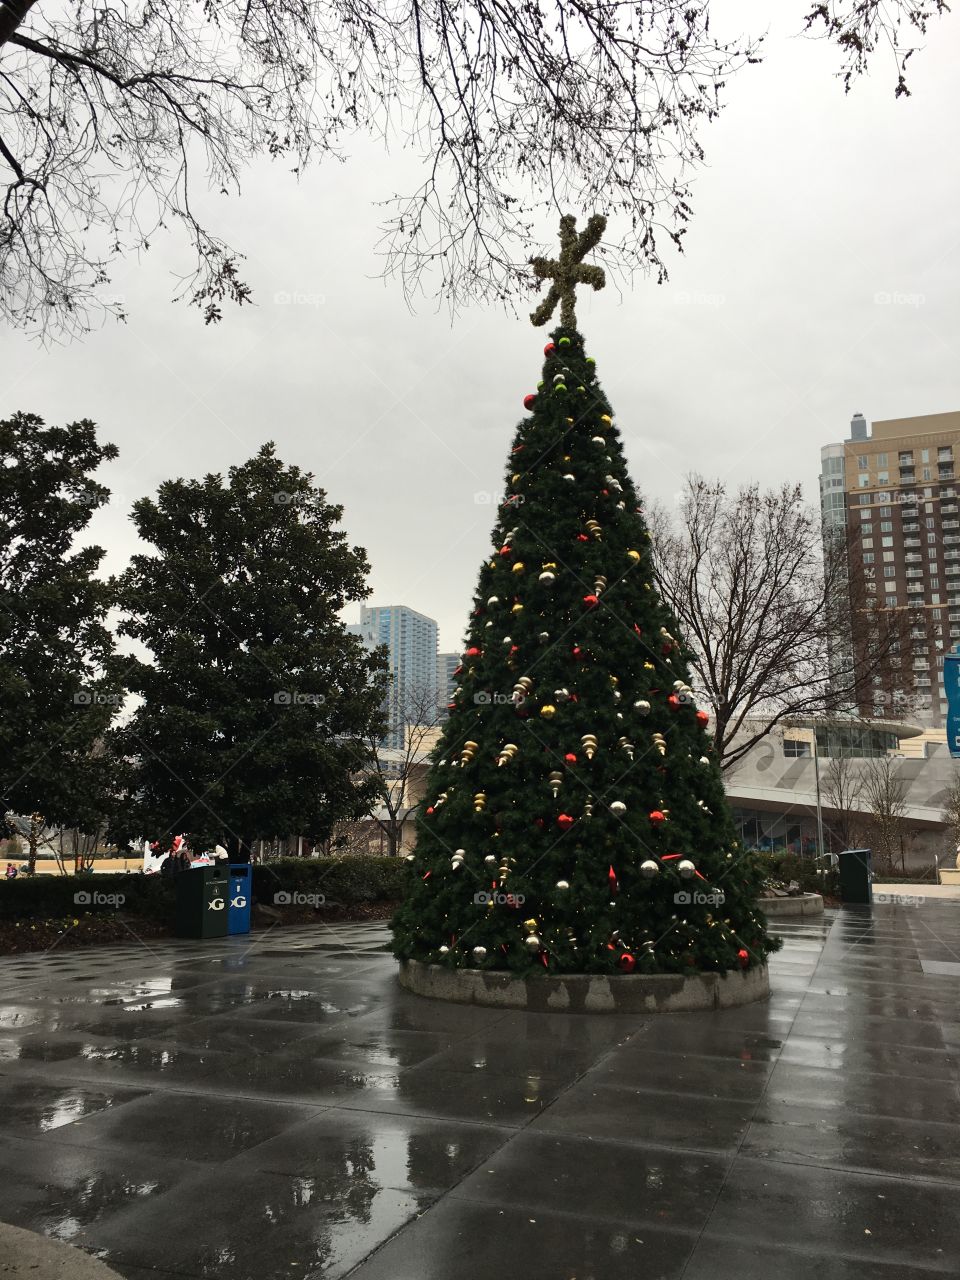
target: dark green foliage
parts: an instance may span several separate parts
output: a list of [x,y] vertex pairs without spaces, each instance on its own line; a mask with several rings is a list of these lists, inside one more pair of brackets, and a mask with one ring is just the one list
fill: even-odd
[[[40,875],[0,881],[0,919],[27,919],[57,917],[78,917],[85,914],[103,914],[117,909],[124,914],[163,922],[172,919],[174,896],[173,879],[161,876],[123,873],[100,873],[88,875]],[[116,907],[92,901],[95,893],[102,896],[123,895],[123,902]],[[78,894],[87,894],[92,900],[86,903],[75,901]]]
[[839,872],[827,865],[826,861],[821,862],[809,857],[800,857],[791,853],[762,852],[754,854],[763,871],[764,879],[785,884],[796,881],[803,891],[839,896]]
[[120,631],[147,646],[153,661],[131,661],[128,684],[144,701],[116,738],[117,752],[127,760],[124,824],[116,833],[164,840],[186,831],[198,847],[224,840],[228,847],[295,831],[322,840],[338,820],[359,817],[367,808],[371,787],[356,776],[370,754],[363,742],[377,722],[382,693],[374,674],[379,665],[345,629],[338,613],[346,603],[366,598],[367,556],[337,528],[343,508],[329,504],[308,473],[282,463],[268,444],[252,460],[222,476],[164,482],[155,501],[144,498],[134,506],[134,523],[156,554],[135,556],[119,583],[119,598],[126,615]]
[[62,427],[47,427],[37,415],[19,413],[0,423],[0,808],[26,814],[41,811],[47,822],[96,831],[102,819],[98,798],[106,789],[104,758],[97,755],[99,740],[122,700],[113,655],[113,640],[104,622],[111,600],[109,584],[95,577],[104,553],[100,546],[75,546],[95,509],[106,502],[110,492],[91,478],[101,463],[117,456],[114,445],[98,443],[94,423],[85,420]]
[[270,905],[278,891],[313,893],[322,894],[329,905],[347,905],[400,899],[408,879],[406,864],[397,858],[352,856],[343,858],[332,857],[279,859],[255,866],[253,872],[253,887],[255,902]]
[[[452,966],[508,969],[518,973],[614,972],[631,966],[646,972],[724,971],[761,963],[775,945],[755,904],[763,872],[736,840],[718,767],[689,691],[688,659],[672,616],[653,590],[647,530],[607,403],[577,331],[557,329],[534,408],[516,433],[491,558],[481,571],[457,695],[430,773],[407,897],[393,920],[397,955]],[[531,681],[525,701],[510,701],[521,678]],[[581,739],[591,733],[598,741],[592,760]],[[506,743],[518,748],[512,760],[498,764]],[[484,902],[488,894],[510,895],[523,900]],[[690,879],[678,873],[684,859],[695,864]],[[551,794],[550,773],[559,774],[558,797]],[[640,873],[643,862],[654,864],[650,879]],[[666,754],[654,742],[662,733]],[[660,825],[649,815],[667,813]]]
[[[175,894],[175,879],[159,875],[144,876],[138,873],[102,873],[78,876],[41,875],[0,881],[0,919],[28,919],[77,917],[112,910],[101,903],[76,903],[75,894],[123,895],[124,901],[118,909],[124,914],[164,923],[172,923]],[[328,905],[350,905],[399,899],[407,879],[406,865],[398,859],[360,856],[347,858],[281,859],[253,866],[253,893],[255,902],[271,905],[278,890],[323,894]]]

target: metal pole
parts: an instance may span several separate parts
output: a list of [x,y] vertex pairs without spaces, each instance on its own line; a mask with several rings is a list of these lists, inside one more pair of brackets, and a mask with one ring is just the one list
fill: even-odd
[[813,728],[813,757],[815,773],[815,783],[817,830],[818,859],[825,854],[819,770],[819,761],[816,724]]

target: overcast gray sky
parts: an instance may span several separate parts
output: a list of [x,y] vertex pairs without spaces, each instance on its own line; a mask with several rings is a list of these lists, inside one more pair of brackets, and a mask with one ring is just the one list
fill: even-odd
[[[960,166],[956,160],[960,115],[960,17],[947,16],[911,64],[912,99],[893,100],[894,65],[881,56],[872,75],[844,97],[835,48],[793,37],[805,8],[731,0],[714,11],[723,28],[770,29],[765,61],[730,80],[723,117],[702,134],[709,162],[696,181],[694,220],[665,287],[640,278],[623,297],[610,288],[579,302],[578,319],[625,438],[633,476],[647,497],[671,501],[687,471],[770,485],[798,478],[815,502],[820,445],[843,436],[854,410],[876,419],[960,409]],[[442,650],[459,648],[480,561],[488,549],[493,507],[474,498],[499,492],[512,431],[538,378],[545,332],[493,308],[473,307],[453,321],[427,301],[411,316],[397,286],[378,281],[376,200],[409,183],[404,160],[360,141],[346,165],[323,164],[298,183],[277,166],[250,172],[242,197],[219,201],[220,231],[246,252],[258,304],[205,329],[198,313],[170,303],[174,277],[189,257],[175,237],[160,238],[145,259],[120,265],[109,289],[125,297],[130,319],[63,348],[44,350],[18,334],[3,335],[2,413],[29,409],[53,423],[90,416],[122,452],[102,474],[115,496],[92,526],[113,570],[121,568],[137,542],[128,518],[131,502],[171,475],[197,476],[244,460],[272,437],[282,457],[312,470],[332,500],[344,504],[347,535],[370,553],[374,604],[404,603],[439,619]],[[309,296],[299,304],[274,301],[281,294]]]

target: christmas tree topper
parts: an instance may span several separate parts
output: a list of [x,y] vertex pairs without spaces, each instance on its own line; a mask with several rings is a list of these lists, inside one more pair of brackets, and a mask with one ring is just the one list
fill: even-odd
[[560,302],[560,326],[571,330],[576,328],[575,307],[575,289],[577,284],[589,284],[597,291],[605,286],[605,274],[602,268],[582,263],[585,255],[598,244],[606,225],[606,218],[600,214],[591,216],[584,231],[578,236],[576,232],[576,219],[572,214],[561,217],[560,232],[561,249],[557,260],[534,257],[531,261],[535,277],[540,281],[549,279],[553,281],[550,290],[530,318],[535,326],[545,325]]

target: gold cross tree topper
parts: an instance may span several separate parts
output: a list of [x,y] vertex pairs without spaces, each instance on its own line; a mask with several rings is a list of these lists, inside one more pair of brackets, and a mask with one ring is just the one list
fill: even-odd
[[557,260],[536,257],[530,260],[535,275],[538,280],[552,279],[550,290],[530,318],[535,326],[545,325],[560,302],[560,326],[567,329],[576,329],[575,304],[575,288],[577,284],[589,284],[597,291],[605,286],[605,274],[602,268],[583,263],[583,258],[600,240],[606,226],[606,217],[599,215],[591,216],[584,231],[578,236],[576,232],[576,219],[572,214],[561,217],[560,232],[561,249]]

